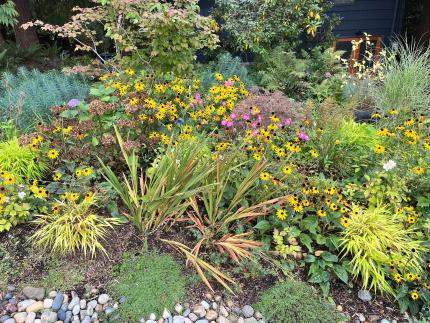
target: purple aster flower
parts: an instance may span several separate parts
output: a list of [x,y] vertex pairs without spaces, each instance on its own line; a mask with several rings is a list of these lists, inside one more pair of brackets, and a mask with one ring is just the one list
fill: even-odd
[[67,104],[67,106],[72,107],[72,108],[77,106],[81,103],[80,100],[76,99],[71,99]]

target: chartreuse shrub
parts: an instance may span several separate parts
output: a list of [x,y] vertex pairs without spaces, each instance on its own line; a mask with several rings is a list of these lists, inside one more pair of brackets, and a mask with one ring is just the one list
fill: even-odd
[[106,252],[102,244],[108,232],[114,225],[119,224],[119,220],[115,218],[107,218],[96,213],[94,209],[97,204],[96,196],[90,196],[79,202],[71,201],[60,201],[52,207],[52,214],[40,215],[33,222],[38,226],[38,230],[30,237],[35,244],[43,248],[59,254],[81,251],[86,255],[94,256],[97,251]]
[[47,121],[51,115],[50,109],[52,106],[65,104],[72,99],[84,100],[88,95],[89,91],[89,86],[86,80],[82,76],[76,75],[65,75],[58,71],[41,72],[37,70],[29,70],[25,68],[19,68],[16,74],[5,72],[0,76],[0,121],[13,120],[18,127],[25,130],[30,129],[40,121]]
[[[395,293],[390,281],[391,274],[401,280],[410,273],[412,279],[416,275],[422,276],[423,272],[422,266],[424,254],[429,249],[423,246],[423,242],[414,237],[414,232],[406,228],[400,220],[400,215],[393,214],[387,209],[379,205],[378,207],[361,210],[357,208],[352,211],[352,215],[345,221],[341,239],[341,243],[342,253],[351,257],[351,272],[356,277],[360,277],[364,288],[372,289],[379,292],[394,295]],[[396,271],[388,272],[389,267],[396,267]]]
[[117,298],[125,296],[125,302],[121,305],[119,310],[123,322],[136,322],[143,317],[148,317],[150,313],[154,313],[158,316],[160,316],[164,308],[170,309],[184,298],[187,280],[181,273],[181,267],[170,255],[153,252],[145,252],[138,255],[130,253],[125,254],[122,261],[114,272],[113,283],[111,287],[113,293]]
[[328,303],[320,296],[316,290],[306,283],[300,281],[290,280],[279,283],[270,289],[265,291],[261,296],[259,301],[254,307],[263,314],[265,319],[270,322],[293,322],[297,323],[320,322],[341,322],[346,320],[332,305]]
[[15,178],[16,181],[21,183],[26,180],[41,179],[48,168],[48,166],[44,160],[38,157],[37,153],[32,151],[30,147],[20,145],[18,139],[15,138],[0,144],[0,171],[6,172]]

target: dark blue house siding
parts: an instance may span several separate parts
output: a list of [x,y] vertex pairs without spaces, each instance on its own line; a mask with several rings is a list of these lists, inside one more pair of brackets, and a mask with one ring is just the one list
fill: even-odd
[[338,15],[342,20],[335,30],[335,35],[339,37],[350,37],[359,35],[364,32],[377,36],[383,36],[384,43],[389,43],[393,36],[400,33],[403,18],[404,6],[404,0],[356,0],[349,4],[335,4],[330,12]]
[[[335,35],[339,37],[351,37],[359,35],[364,31],[370,34],[383,36],[383,40],[387,44],[394,35],[400,33],[402,25],[405,0],[355,0],[348,4],[335,4],[330,12],[338,15],[342,20],[335,30]],[[199,0],[202,15],[208,15],[216,0]]]

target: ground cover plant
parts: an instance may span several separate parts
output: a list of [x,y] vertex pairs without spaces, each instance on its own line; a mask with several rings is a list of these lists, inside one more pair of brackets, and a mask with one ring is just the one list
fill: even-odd
[[125,301],[120,312],[122,319],[126,321],[133,321],[137,320],[143,316],[147,316],[151,313],[161,314],[165,308],[172,309],[185,295],[185,290],[187,282],[186,277],[182,275],[180,265],[169,255],[146,251],[141,254],[125,254],[122,262],[118,266],[114,273],[112,288],[113,292],[119,297],[125,297]]
[[[58,26],[37,21],[25,24],[25,28],[39,27],[48,34],[70,40],[77,50],[91,51],[98,59],[90,67],[72,66],[66,72],[84,72],[89,78],[55,71],[42,72],[19,69],[17,73],[4,73],[0,108],[9,112],[1,114],[0,141],[0,314],[17,316],[8,284],[33,283],[47,289],[83,290],[94,299],[101,320],[130,322],[173,318],[181,315],[214,321],[247,319],[270,322],[340,322],[360,318],[357,307],[366,313],[396,311],[391,319],[430,318],[430,251],[428,242],[430,233],[430,120],[427,97],[430,86],[428,48],[401,43],[374,56],[368,34],[352,47],[367,44],[364,53],[354,64],[357,73],[349,73],[349,62],[322,42],[336,18],[326,16],[330,3],[318,1],[249,1],[245,3],[218,1],[214,12],[227,35],[218,35],[219,26],[212,17],[201,16],[196,0],[167,2],[151,1],[95,0],[92,6],[76,9],[68,23]],[[70,313],[84,316],[88,305],[73,304],[78,294],[72,293]],[[176,304],[191,301],[210,291],[205,301],[193,307]],[[359,121],[355,111],[364,107],[370,112],[366,122]],[[317,46],[297,48],[304,39],[319,39]],[[197,55],[217,58],[208,63],[196,63]],[[347,303],[357,291],[368,300]],[[3,288],[8,289],[7,304],[3,304]],[[243,63],[248,54],[256,61]],[[255,309],[234,304],[254,304]],[[232,48],[248,53],[229,53]],[[220,45],[219,52],[209,52]]]

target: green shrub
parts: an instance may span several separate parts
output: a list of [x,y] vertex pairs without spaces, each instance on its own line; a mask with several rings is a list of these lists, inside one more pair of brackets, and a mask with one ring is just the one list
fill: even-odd
[[148,317],[150,313],[154,313],[158,316],[160,316],[164,308],[172,309],[176,303],[181,301],[185,297],[186,277],[181,274],[181,267],[170,255],[146,252],[140,255],[126,254],[122,262],[118,267],[114,275],[114,282],[112,286],[113,295],[118,298],[124,296],[126,299],[125,303],[121,305],[119,310],[123,322],[136,322],[143,317]]
[[37,70],[29,70],[25,68],[19,68],[16,74],[5,72],[0,76],[0,121],[14,120],[18,127],[25,130],[31,129],[38,121],[47,121],[50,117],[50,107],[67,103],[70,99],[76,99],[83,100],[88,96],[89,90],[89,86],[84,78],[78,75],[73,75],[67,76],[57,71],[41,72]]
[[381,63],[383,67],[382,72],[384,76],[382,80],[378,85],[373,87],[372,95],[377,107],[381,112],[386,112],[392,109],[396,109],[401,111],[401,113],[410,113],[412,110],[418,113],[427,112],[430,105],[430,47],[423,49],[414,43],[410,44],[406,44],[402,41],[397,48],[393,48],[388,51]]
[[291,280],[279,283],[261,295],[259,302],[254,307],[263,314],[265,319],[269,322],[292,322],[296,323],[321,322],[340,322],[345,320],[335,308],[320,297],[315,289],[303,282]]
[[207,89],[216,83],[214,75],[216,73],[222,74],[225,79],[229,79],[235,75],[238,76],[243,83],[248,86],[252,86],[254,84],[249,75],[247,68],[243,64],[239,57],[233,57],[229,52],[218,55],[216,60],[211,62],[204,66],[200,74],[201,84],[203,88]]
[[38,158],[38,155],[27,146],[21,146],[17,138],[1,143],[0,144],[0,171],[5,171],[14,176],[17,182],[21,183],[26,180],[41,179],[48,168],[47,164],[42,159]]

